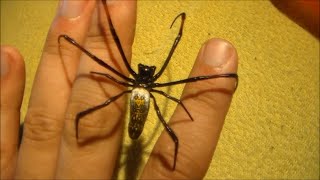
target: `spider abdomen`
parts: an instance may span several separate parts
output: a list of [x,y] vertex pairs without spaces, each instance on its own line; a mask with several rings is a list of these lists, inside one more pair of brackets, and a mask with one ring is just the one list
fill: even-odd
[[128,131],[131,139],[137,139],[141,134],[148,114],[150,101],[150,95],[149,91],[144,88],[134,88],[131,95],[130,102],[130,119]]

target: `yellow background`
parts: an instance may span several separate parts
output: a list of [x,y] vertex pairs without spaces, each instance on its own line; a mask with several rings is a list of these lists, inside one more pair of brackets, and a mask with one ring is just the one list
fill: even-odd
[[[169,30],[169,25],[177,14],[184,11],[187,15],[183,37],[164,76],[161,81],[173,80],[187,77],[200,47],[208,39],[214,37],[225,38],[234,44],[238,51],[240,84],[236,93],[224,126],[216,152],[205,179],[218,179],[235,178],[254,179],[259,178],[276,179],[280,178],[291,179],[317,179],[319,175],[319,41],[276,9],[269,1],[138,1],[138,17],[135,43],[133,53],[133,66],[135,70],[138,63],[161,65],[168,51],[177,32],[175,28]],[[33,80],[46,35],[57,6],[57,1],[1,1],[1,44],[10,44],[19,48],[25,59],[27,71],[27,81],[22,112],[25,115]],[[117,177],[121,179],[126,178],[132,178],[143,166],[162,128],[157,119],[155,113],[151,110],[141,141],[144,147],[133,147],[125,131],[124,144]],[[176,104],[161,98],[160,105],[167,120],[170,116]],[[183,86],[165,89],[169,94],[179,97]],[[142,159],[136,157],[142,155]]]

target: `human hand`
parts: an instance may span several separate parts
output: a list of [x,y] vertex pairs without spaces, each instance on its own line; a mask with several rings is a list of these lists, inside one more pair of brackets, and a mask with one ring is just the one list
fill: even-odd
[[[108,179],[112,177],[118,155],[123,125],[124,105],[124,97],[104,108],[85,117],[78,128],[81,133],[78,141],[75,137],[74,121],[77,113],[87,108],[100,104],[110,97],[122,91],[123,87],[109,80],[91,76],[89,71],[105,72],[106,70],[94,62],[75,47],[66,42],[60,42],[60,48],[57,39],[60,34],[67,34],[104,61],[124,74],[128,74],[117,48],[107,27],[101,28],[101,24],[108,26],[107,22],[95,7],[97,3],[93,1],[84,2],[80,1],[69,1],[65,3],[60,3],[57,15],[53,22],[48,35],[35,79],[26,118],[22,143],[18,152],[17,146],[18,142],[20,108],[23,94],[25,74],[22,57],[16,49],[7,46],[1,47],[1,178],[52,179],[72,178],[79,179]],[[189,118],[182,108],[178,106],[169,123],[179,138],[180,144],[176,170],[172,171],[171,166],[174,144],[166,132],[162,133],[140,177],[147,179],[160,179],[164,178],[173,179],[179,178],[196,179],[203,178],[210,164],[226,114],[230,104],[235,80],[221,78],[187,84],[182,95],[183,102],[193,116],[195,121],[185,120]],[[212,39],[205,43],[200,51],[190,76],[217,74],[236,72],[237,68],[237,53],[231,44],[221,39]],[[116,30],[119,36],[127,58],[130,60],[136,19],[136,2],[128,1],[110,2],[108,8]],[[86,144],[78,144],[84,140]]]

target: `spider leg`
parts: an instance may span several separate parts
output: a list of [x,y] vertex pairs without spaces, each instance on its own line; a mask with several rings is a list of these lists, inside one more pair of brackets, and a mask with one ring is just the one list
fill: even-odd
[[94,74],[104,76],[117,83],[124,86],[129,87],[133,87],[133,85],[129,83],[118,80],[111,76],[111,75],[104,73],[92,71],[89,73]]
[[126,57],[121,44],[120,40],[118,36],[111,20],[110,16],[106,2],[106,0],[102,0],[103,4],[107,17],[107,18],[109,25],[110,31],[116,44],[122,58],[126,67],[132,76],[135,77],[137,76],[136,72],[132,69]]
[[159,72],[153,77],[153,81],[157,80],[162,74],[167,66],[177,46],[180,41],[180,40],[182,36],[183,31],[183,27],[186,16],[185,12],[181,13],[175,18],[170,27],[171,28],[174,23],[178,18],[179,17],[181,16],[182,19],[180,27],[179,32],[176,38],[168,55],[168,56],[165,61]]
[[117,75],[125,80],[126,80],[130,82],[134,82],[134,80],[122,74],[121,73],[110,66],[102,60],[97,57],[88,51],[80,45],[73,39],[67,35],[64,34],[60,35],[59,34],[58,41],[59,45],[60,43],[61,38],[63,38],[68,42],[75,46],[90,57],[93,60],[100,65],[111,71]]
[[93,112],[104,107],[108,105],[112,102],[113,102],[126,93],[130,93],[131,91],[132,90],[128,90],[124,91],[119,94],[108,99],[108,100],[101,104],[87,109],[81,112],[76,115],[75,124],[76,136],[77,140],[79,136],[78,135],[78,129],[79,123],[82,117],[83,117],[88,114]]
[[174,161],[172,170],[175,170],[177,157],[178,149],[179,145],[179,141],[177,137],[174,132],[165,121],[162,115],[161,114],[161,113],[157,104],[156,101],[155,97],[150,93],[151,98],[154,100],[154,107],[156,111],[157,115],[161,122],[164,126],[167,132],[170,136],[173,141],[174,141],[175,145],[174,157]]
[[231,73],[227,74],[221,74],[215,75],[203,76],[193,77],[181,80],[171,82],[163,83],[154,83],[154,86],[153,84],[152,88],[157,87],[163,87],[167,86],[180,84],[193,82],[205,80],[219,78],[232,78],[236,79],[235,90],[237,89],[238,83],[238,75],[234,73]]
[[164,96],[172,100],[181,105],[192,121],[194,121],[191,115],[187,109],[184,105],[182,101],[176,98],[171,96],[164,92],[159,90],[151,89],[151,92],[155,92]]

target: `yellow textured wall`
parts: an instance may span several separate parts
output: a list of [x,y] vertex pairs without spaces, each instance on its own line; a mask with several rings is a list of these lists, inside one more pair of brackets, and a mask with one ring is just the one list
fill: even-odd
[[[133,68],[138,63],[161,65],[178,29],[169,29],[170,23],[177,14],[183,11],[187,13],[184,35],[168,69],[160,81],[165,81],[187,77],[190,71],[199,48],[203,42],[212,37],[219,37],[227,39],[234,44],[238,51],[239,57],[239,67],[240,85],[234,97],[214,158],[205,179],[243,178],[248,179],[264,178],[271,179],[285,178],[294,179],[317,179],[319,175],[319,41],[302,28],[283,15],[268,1],[138,1],[138,17],[135,43],[133,53]],[[25,58],[27,70],[27,83],[22,113],[25,114],[34,76],[41,53],[46,34],[55,12],[57,1],[1,1],[1,44],[9,44],[18,47]],[[142,168],[162,128],[154,112],[151,111],[142,140],[143,146],[140,150],[131,146],[131,142],[126,133],[119,170],[117,177],[122,179],[130,176]],[[167,120],[176,104],[161,98],[160,104]],[[166,89],[169,94],[179,97],[183,86]],[[142,160],[134,159],[140,154],[144,155]]]

